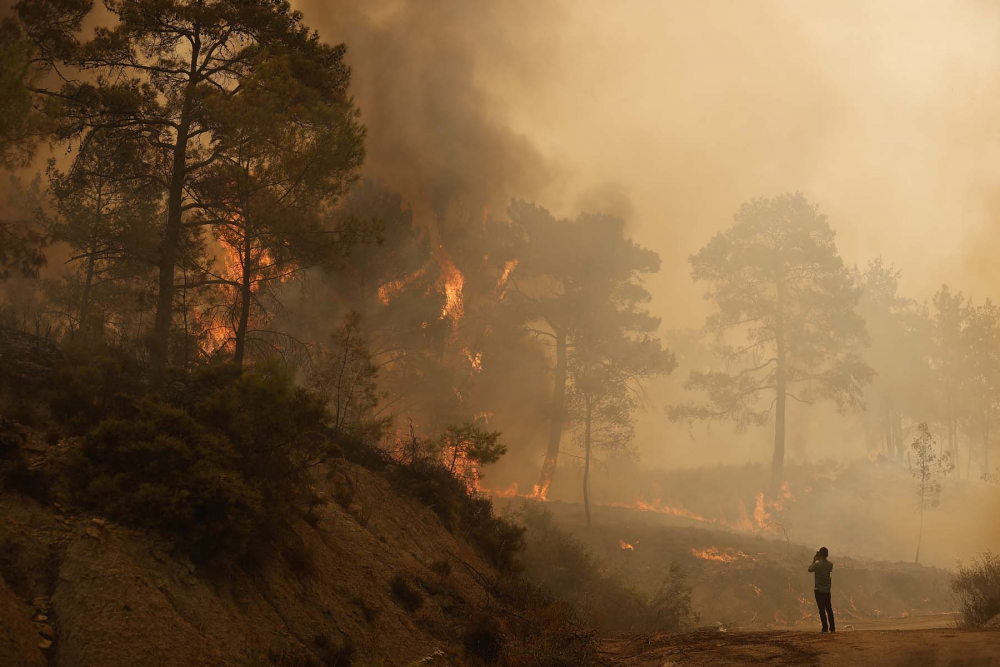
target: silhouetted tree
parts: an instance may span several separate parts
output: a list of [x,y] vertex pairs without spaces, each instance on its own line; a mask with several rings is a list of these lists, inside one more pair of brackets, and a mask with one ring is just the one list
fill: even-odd
[[574,406],[582,425],[581,437],[584,453],[584,465],[582,486],[587,525],[591,526],[590,495],[590,470],[595,449],[629,454],[634,431],[634,413],[642,396],[641,382],[655,376],[670,373],[676,366],[674,356],[662,347],[660,341],[646,332],[639,334],[622,328],[623,321],[627,321],[628,315],[595,299],[595,308],[581,316],[577,326],[586,327],[575,330],[573,352],[568,363],[570,379],[569,402]]
[[900,271],[892,266],[885,266],[880,258],[869,262],[865,271],[855,271],[855,279],[862,290],[858,311],[865,321],[871,343],[863,354],[878,373],[865,391],[865,415],[870,435],[888,456],[903,458],[906,452],[903,422],[925,413],[931,408],[928,388],[932,380],[928,361],[931,355],[931,322],[925,308],[898,293]]
[[965,330],[968,325],[969,307],[962,292],[952,293],[946,284],[933,296],[934,313],[933,346],[931,365],[937,381],[935,385],[938,391],[940,418],[948,432],[948,447],[953,463],[957,463],[960,425],[969,412],[966,397],[969,379],[968,369],[969,355],[965,338]]
[[[989,472],[989,451],[993,434],[993,415],[1000,398],[1000,308],[987,298],[981,306],[969,305],[967,313],[967,325],[963,333],[966,347],[969,357],[969,397],[971,405],[970,428],[980,443],[983,473]],[[972,441],[967,464],[967,479],[971,467]]]
[[327,400],[330,413],[330,426],[334,436],[348,436],[370,444],[377,442],[383,431],[389,424],[389,419],[377,417],[375,410],[388,395],[378,387],[378,368],[372,363],[371,354],[365,343],[359,314],[351,311],[345,317],[341,326],[332,335],[329,344],[322,348],[316,361],[310,369],[308,381],[311,389]]
[[[80,267],[74,274],[66,276],[62,299],[71,334],[81,333],[86,335],[91,328],[95,293],[110,299],[120,287],[135,287],[138,282],[147,283],[146,279],[155,266],[157,238],[150,221],[162,214],[160,195],[140,181],[127,177],[144,158],[143,145],[108,137],[95,142],[92,149],[75,161],[68,173],[56,169],[54,160],[50,160],[48,172],[56,216],[52,229],[59,240],[68,244],[73,254],[67,262]],[[95,324],[100,328],[105,327],[106,319],[102,316]],[[111,306],[105,299],[97,298],[100,306]]]
[[[842,410],[858,404],[864,385],[871,381],[873,370],[860,358],[859,349],[866,339],[864,323],[855,309],[860,294],[837,252],[833,232],[825,216],[799,193],[781,195],[772,199],[754,199],[742,205],[731,228],[718,234],[691,259],[693,280],[710,284],[705,297],[717,310],[706,320],[706,329],[716,335],[720,354],[731,367],[732,371],[692,372],[686,387],[708,393],[708,403],[690,403],[670,408],[671,418],[689,420],[734,420],[738,427],[765,423],[774,409],[775,434],[771,481],[774,490],[781,484],[785,449],[786,402],[789,397],[807,404],[821,398],[833,399]],[[745,336],[746,343],[734,342],[738,334]],[[774,397],[764,404],[763,396]]]
[[[561,438],[567,419],[567,391],[570,365],[577,343],[589,336],[588,361],[579,363],[580,377],[597,377],[599,365],[613,365],[614,346],[630,339],[652,335],[660,321],[645,310],[649,295],[641,283],[642,275],[659,271],[660,259],[656,253],[640,246],[624,235],[624,224],[621,219],[601,214],[582,214],[574,220],[556,218],[544,208],[527,202],[512,201],[508,214],[520,241],[515,254],[519,260],[515,284],[525,319],[539,324],[531,331],[541,338],[549,341],[554,353],[552,396],[549,408],[550,427],[547,447],[537,486],[537,493],[544,496],[555,475]],[[611,400],[617,389],[598,399],[596,389],[590,392],[592,408]],[[597,312],[605,321],[590,317]],[[593,330],[598,323],[602,332]],[[628,373],[624,368],[614,372]]]
[[926,422],[918,424],[918,434],[911,446],[913,454],[911,471],[916,483],[915,488],[918,502],[920,521],[915,563],[919,563],[919,558],[922,540],[924,510],[939,506],[941,490],[941,479],[955,467],[949,452],[935,453],[934,448],[935,443]]

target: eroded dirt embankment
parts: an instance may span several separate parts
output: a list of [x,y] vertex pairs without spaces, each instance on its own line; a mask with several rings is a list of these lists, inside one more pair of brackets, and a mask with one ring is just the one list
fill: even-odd
[[[207,572],[171,552],[171,545],[159,537],[61,507],[47,508],[17,495],[0,493],[0,665],[49,665],[71,667],[309,664],[336,664],[338,655],[349,653],[368,664],[408,664],[436,654],[421,665],[445,664],[463,621],[481,603],[484,593],[467,566],[489,570],[469,547],[447,531],[431,510],[395,492],[384,479],[343,461],[334,476],[349,475],[357,490],[349,503],[325,502],[316,511],[317,522],[298,521],[292,531],[302,547],[251,573],[236,568],[223,575]],[[410,610],[392,593],[391,579],[402,574],[420,593],[420,607]],[[320,479],[318,491],[332,493],[332,480]]]

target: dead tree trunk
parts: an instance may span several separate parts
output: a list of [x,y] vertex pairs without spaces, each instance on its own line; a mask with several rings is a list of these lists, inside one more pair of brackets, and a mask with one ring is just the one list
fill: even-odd
[[567,343],[565,331],[559,328],[554,328],[556,345],[556,362],[554,376],[553,396],[550,408],[550,428],[547,449],[536,488],[536,494],[542,498],[545,497],[553,480],[557,464],[562,431],[564,426],[565,416],[565,398],[567,378]]
[[586,400],[585,429],[584,439],[585,449],[585,453],[583,483],[583,496],[587,527],[590,528],[592,524],[590,505],[589,482],[590,465],[592,452],[591,433],[591,429],[593,406],[591,398],[588,396]]

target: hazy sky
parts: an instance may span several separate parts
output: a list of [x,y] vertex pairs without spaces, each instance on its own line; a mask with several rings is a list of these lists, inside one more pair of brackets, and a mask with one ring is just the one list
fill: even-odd
[[[457,1],[298,2],[325,39],[347,42],[354,73],[354,90],[370,131],[367,172],[384,179],[418,205],[441,194],[466,191],[490,201],[492,214],[511,196],[533,199],[562,214],[574,215],[582,208],[601,208],[625,215],[635,239],[660,253],[664,269],[648,282],[665,328],[698,327],[704,318],[703,289],[690,283],[687,257],[728,224],[742,201],[800,189],[830,217],[845,261],[852,265],[879,256],[903,270],[903,291],[923,301],[944,281],[977,297],[1000,297],[995,213],[1000,207],[1000,4],[982,1],[816,2],[598,1],[470,3]],[[768,457],[771,439],[765,430],[738,447],[675,443],[677,433],[660,411],[667,398],[654,386],[654,412],[642,417],[638,440],[648,463]]]
[[[699,324],[701,290],[690,284],[686,257],[731,221],[733,212],[748,198],[799,189],[831,216],[845,260],[852,264],[880,255],[904,270],[904,289],[921,299],[943,281],[980,296],[996,276],[994,220],[1000,176],[999,4],[987,2],[680,2],[575,0],[558,3],[511,2],[487,9],[456,2],[374,2],[362,10],[330,4],[305,6],[308,20],[330,38],[348,42],[360,107],[369,116],[373,171],[385,172],[384,162],[409,150],[382,121],[409,122],[408,135],[490,135],[479,144],[480,176],[509,195],[534,198],[569,215],[582,206],[616,208],[629,215],[634,238],[661,253],[665,269],[651,284],[667,327]],[[402,90],[371,91],[390,71],[405,84]],[[457,159],[460,173],[475,177],[476,154]],[[453,146],[438,141],[439,155],[418,160],[429,164],[448,159]],[[456,97],[463,115],[434,114]],[[513,175],[490,169],[496,160]],[[442,92],[429,107],[422,102]]]

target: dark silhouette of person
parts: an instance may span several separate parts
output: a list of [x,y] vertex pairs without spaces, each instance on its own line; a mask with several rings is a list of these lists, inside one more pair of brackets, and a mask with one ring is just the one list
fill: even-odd
[[834,564],[828,560],[828,551],[827,547],[822,547],[815,554],[812,564],[808,567],[808,571],[815,574],[815,598],[817,603],[822,624],[822,632],[836,632],[834,616],[832,605],[831,584],[831,574]]

